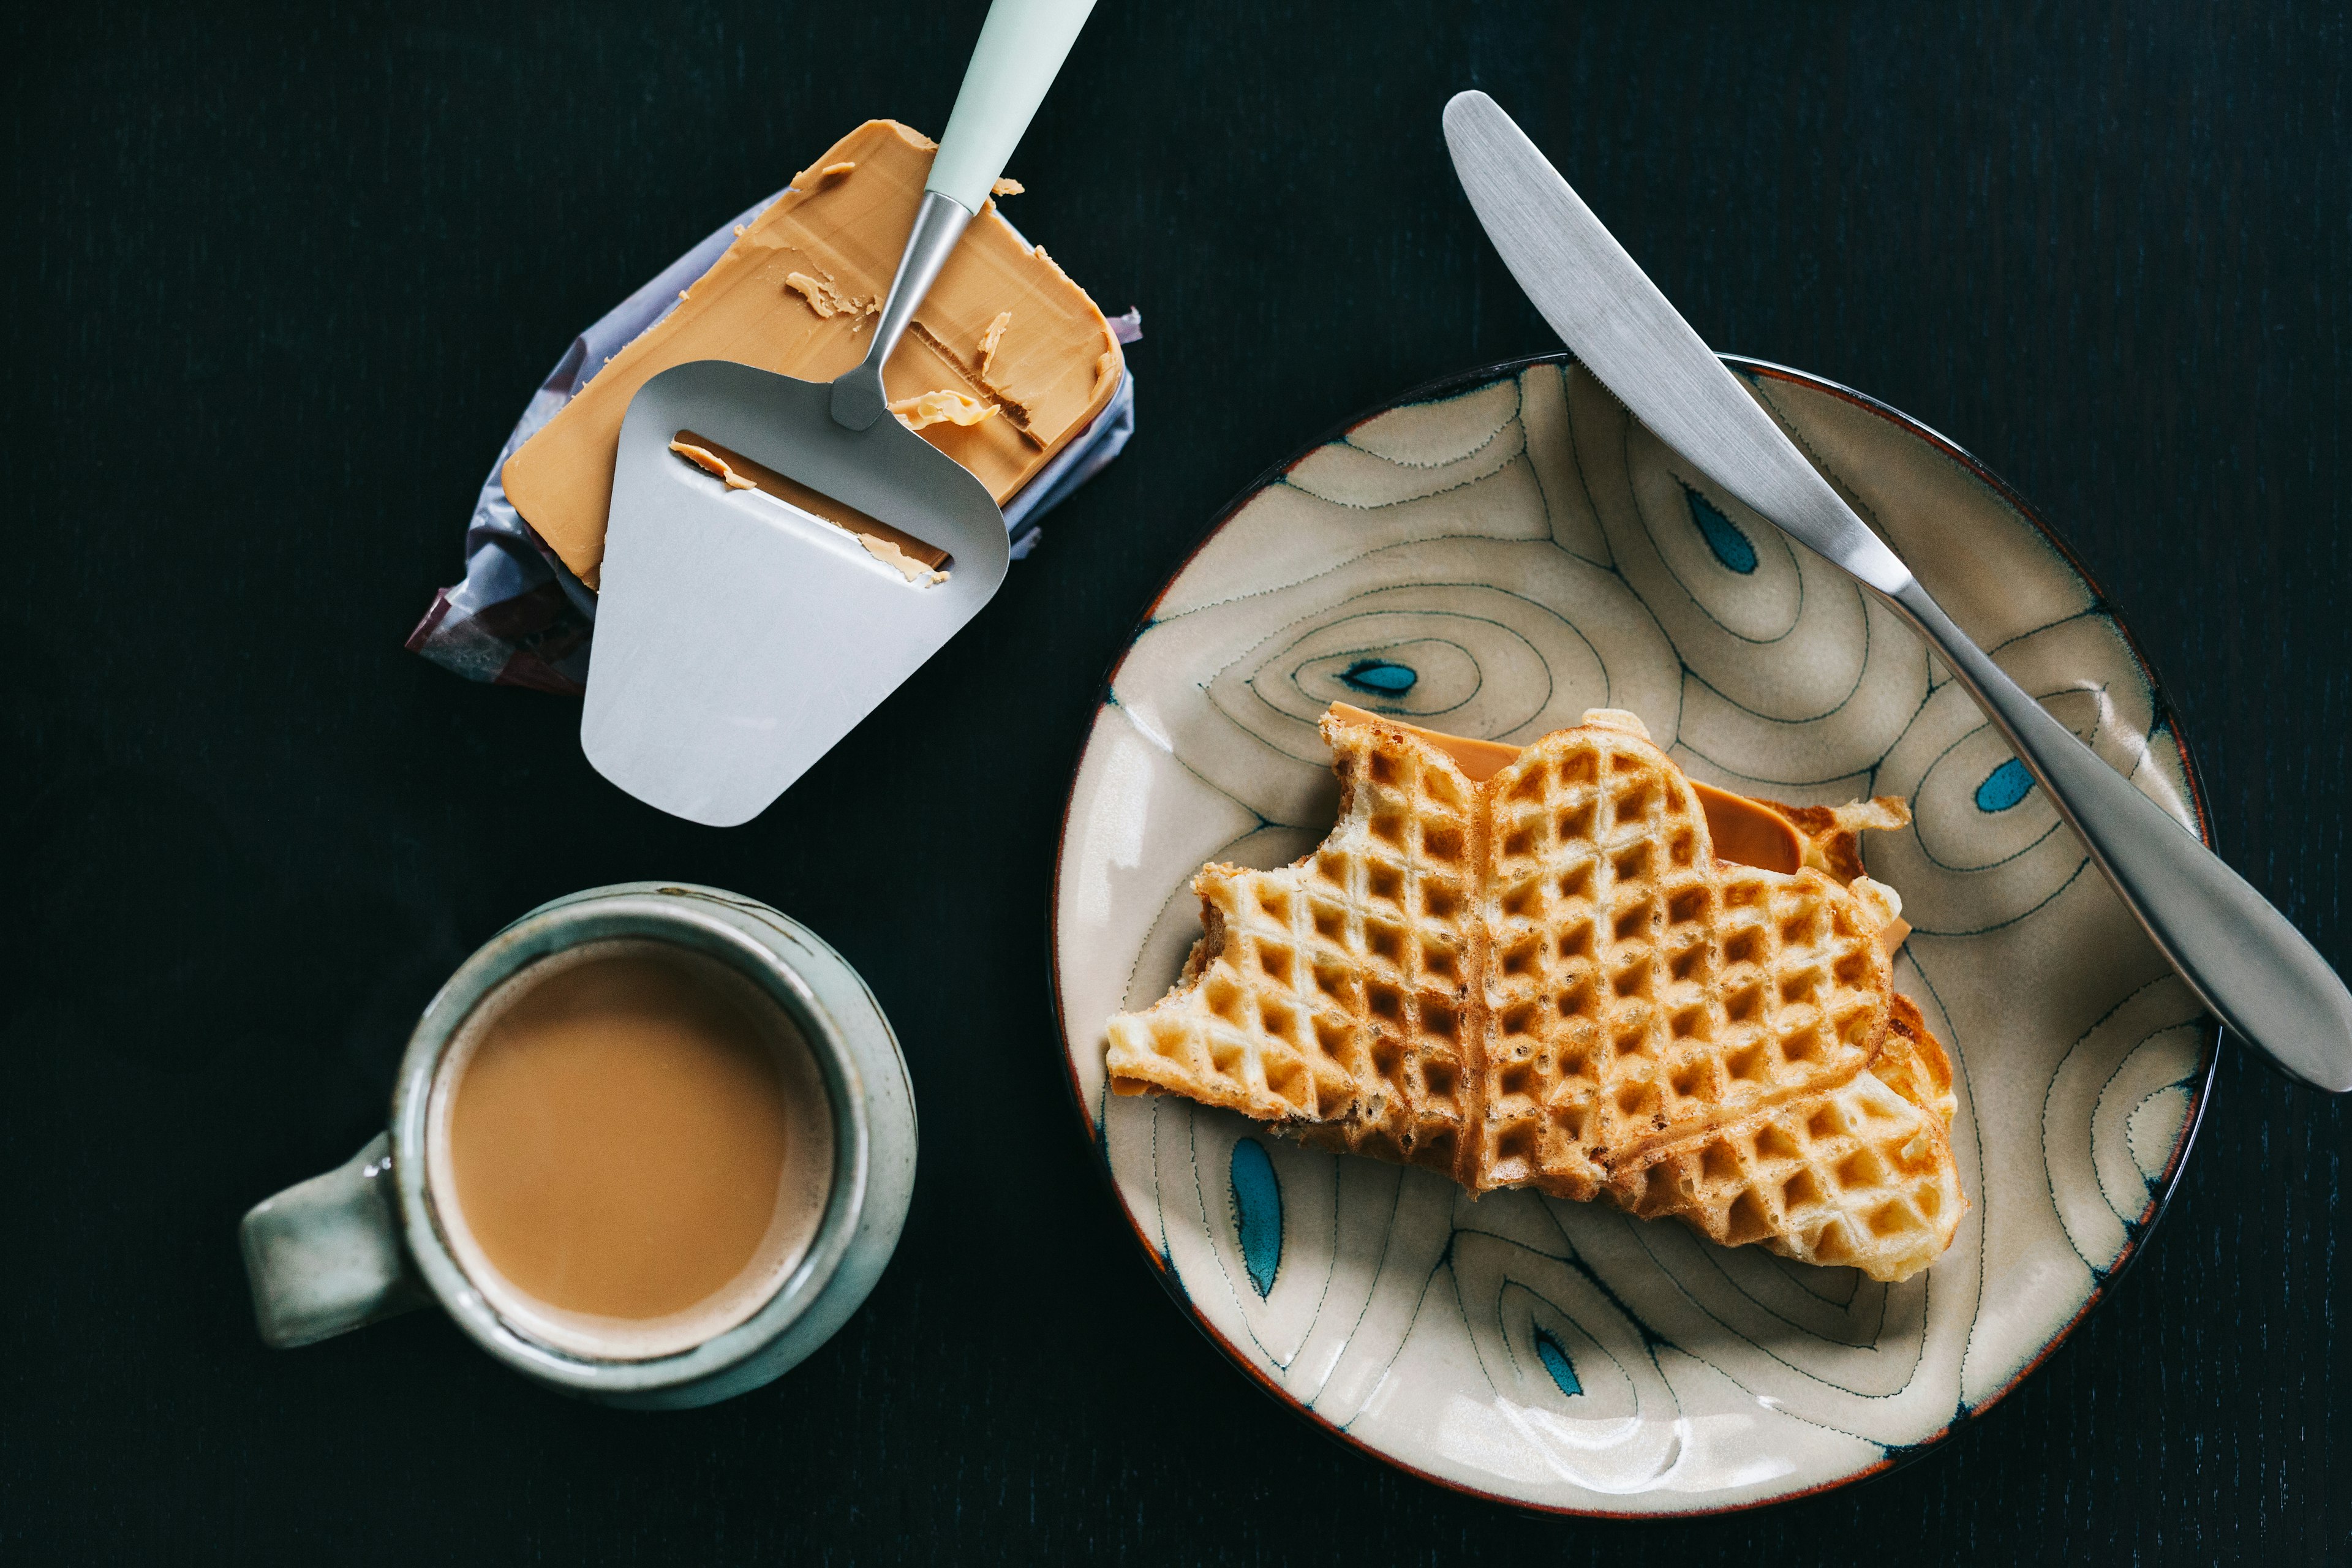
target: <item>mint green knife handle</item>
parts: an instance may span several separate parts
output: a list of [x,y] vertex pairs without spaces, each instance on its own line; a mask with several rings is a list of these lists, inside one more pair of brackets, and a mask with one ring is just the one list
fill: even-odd
[[932,165],[926,189],[950,198],[971,214],[978,213],[1034,114],[1094,5],[1094,0],[994,0],[983,26]]

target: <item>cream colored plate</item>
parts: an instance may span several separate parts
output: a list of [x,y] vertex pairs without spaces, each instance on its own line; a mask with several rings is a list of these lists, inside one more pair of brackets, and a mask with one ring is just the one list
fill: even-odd
[[[1843,1483],[1916,1452],[2014,1384],[2080,1318],[2155,1219],[2190,1142],[2218,1037],[1979,712],[1888,610],[1698,476],[1579,370],[1549,360],[1496,367],[1421,393],[1301,456],[1241,501],[1171,581],[1114,675],[1072,785],[1054,897],[1055,983],[1074,1089],[1137,1233],[1176,1297],[1245,1372],[1350,1442],[1440,1482],[1544,1510],[1647,1514],[1729,1510]],[[1461,734],[1524,743],[1599,705],[1633,710],[1695,778],[1802,804],[1895,793],[1914,802],[1915,827],[1869,843],[1871,873],[1900,889],[1914,931],[1896,977],[1955,1054],[1960,1108],[1952,1140],[1973,1208],[1945,1258],[1900,1287],[1705,1243],[1682,1227],[1516,1192],[1472,1201],[1434,1175],[1287,1145],[1236,1114],[1105,1094],[1103,1021],[1163,993],[1200,929],[1189,878],[1210,858],[1271,868],[1319,842],[1337,804],[1315,718],[1335,699]],[[2144,789],[2195,826],[2196,792],[2149,677],[2093,587],[2008,491],[1950,443],[1878,404],[1790,371],[1739,362],[1777,413],[1971,635]]]

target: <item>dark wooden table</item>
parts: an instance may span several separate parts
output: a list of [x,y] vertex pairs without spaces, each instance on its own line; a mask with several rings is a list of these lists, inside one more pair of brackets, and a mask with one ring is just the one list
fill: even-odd
[[[1436,115],[1454,89],[1481,84],[1518,115],[1710,341],[1866,389],[1956,437],[2036,500],[2098,575],[2177,694],[2229,857],[2340,962],[2352,958],[2344,889],[2352,704],[2352,45],[2343,7],[2296,4],[1233,5],[1103,5],[1013,167],[1030,187],[1015,216],[1110,310],[1140,305],[1140,434],[1120,462],[1059,513],[991,610],[754,825],[716,833],[639,807],[583,763],[573,701],[462,683],[398,646],[458,558],[472,493],[527,394],[580,326],[866,116],[942,124],[979,5],[290,4],[215,15],[98,1],[14,9],[0,26],[5,160],[5,989],[0,992],[0,1559],[12,1563],[1167,1561],[1196,1563],[1547,1562],[2342,1562],[2352,1551],[2345,1107],[2286,1085],[2231,1046],[2172,1211],[2112,1300],[2014,1394],[1917,1465],[1820,1500],[1706,1521],[1628,1527],[1524,1518],[1435,1489],[1335,1446],[1271,1404],[1185,1323],[1138,1260],[1068,1108],[1047,1001],[1045,908],[1062,795],[1106,665],[1178,554],[1251,476],[1351,413],[1442,372],[1554,345],[1477,233],[1444,162]],[[898,1258],[859,1318],[779,1385],[699,1414],[646,1417],[564,1402],[499,1369],[430,1312],[299,1352],[266,1352],[253,1333],[233,1226],[250,1202],[346,1156],[383,1122],[393,1065],[421,1004],[474,943],[541,899],[640,876],[708,880],[772,901],[819,929],[867,975],[905,1038],[924,1119],[920,1184]],[[877,850],[841,828],[869,813],[919,830]]]

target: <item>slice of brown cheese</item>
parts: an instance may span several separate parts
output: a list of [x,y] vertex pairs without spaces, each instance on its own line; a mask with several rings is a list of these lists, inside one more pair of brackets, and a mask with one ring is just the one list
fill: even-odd
[[[922,195],[935,143],[897,121],[872,121],[856,129],[795,177],[789,191],[745,229],[667,318],[634,340],[504,466],[504,485],[518,511],[584,583],[597,584],[622,420],[636,389],[658,372],[695,360],[723,359],[812,380],[829,380],[860,361]],[[1124,359],[1100,309],[1041,248],[1025,246],[990,203],[964,234],[885,371],[886,390],[894,401],[945,391],[997,406],[997,415],[974,424],[933,423],[922,437],[975,473],[1002,505],[1104,408],[1116,390]]]

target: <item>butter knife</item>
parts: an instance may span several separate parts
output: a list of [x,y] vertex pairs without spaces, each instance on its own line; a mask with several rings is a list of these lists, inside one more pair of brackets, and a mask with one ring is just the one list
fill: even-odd
[[1786,533],[1873,588],[1934,647],[2014,750],[2167,959],[2221,1023],[2294,1078],[2336,1094],[2352,1090],[2352,994],[2327,963],[2280,912],[2194,836],[2052,717],[1955,624],[1901,560],[1861,521],[1650,280],[1514,121],[1486,93],[1468,90],[1452,99],[1443,121],[1456,173],[1482,224],[1517,282],[1580,362],[1663,441]]

